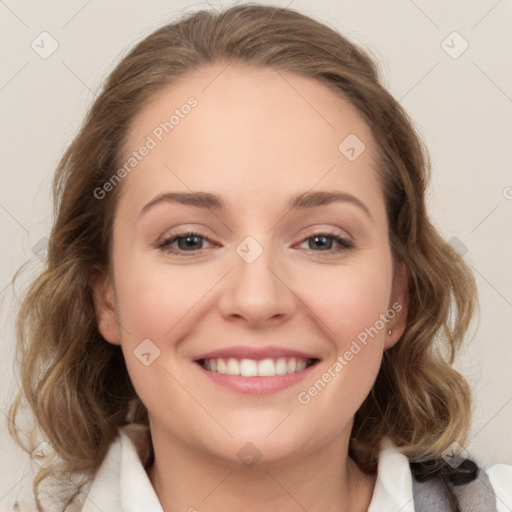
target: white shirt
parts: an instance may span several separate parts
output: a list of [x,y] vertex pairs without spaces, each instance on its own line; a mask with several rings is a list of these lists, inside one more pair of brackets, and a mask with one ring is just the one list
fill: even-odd
[[[141,425],[129,425],[120,429],[120,435],[111,446],[88,491],[79,496],[75,505],[65,511],[98,512],[98,509],[111,512],[164,512],[141,461],[145,427]],[[412,488],[412,475],[407,457],[400,453],[389,439],[384,439],[379,455],[376,483],[368,512],[414,512],[414,502]],[[497,497],[497,512],[512,512],[512,465],[497,464],[485,470]],[[56,497],[55,487],[51,493],[54,501]],[[51,505],[47,510],[54,510]]]

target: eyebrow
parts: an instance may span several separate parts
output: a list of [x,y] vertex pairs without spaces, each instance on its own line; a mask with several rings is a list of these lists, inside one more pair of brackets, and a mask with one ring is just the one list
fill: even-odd
[[[287,208],[291,210],[303,210],[331,204],[335,202],[343,202],[352,204],[363,210],[368,217],[372,217],[368,208],[365,204],[356,197],[348,193],[343,192],[323,191],[309,191],[293,195],[286,203]],[[157,196],[145,205],[140,212],[140,216],[155,205],[161,203],[177,203],[192,206],[199,208],[210,209],[218,211],[226,208],[226,204],[223,198],[219,195],[207,192],[167,192]]]

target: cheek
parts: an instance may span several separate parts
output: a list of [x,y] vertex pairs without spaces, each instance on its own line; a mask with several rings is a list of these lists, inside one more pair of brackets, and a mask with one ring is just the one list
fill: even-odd
[[179,353],[180,341],[194,325],[195,308],[212,285],[202,272],[202,277],[192,275],[191,268],[172,271],[149,265],[140,266],[130,265],[130,272],[119,273],[118,299],[117,303],[119,318],[122,325],[121,344],[130,378],[139,396],[150,410],[160,410],[162,400],[162,389],[165,388],[167,397],[174,399],[181,396],[180,387],[170,374],[183,383],[185,378],[181,373],[182,368],[172,364],[182,355]]
[[[218,299],[226,282],[219,284],[219,279],[225,272],[225,268],[215,268],[211,265],[194,264],[179,266],[150,264],[142,258],[118,264],[117,284],[117,307],[125,338],[132,338],[130,344],[137,344],[147,337],[159,345],[167,344],[178,337],[183,330],[194,325],[194,320],[204,315],[207,309],[215,308],[214,296]],[[324,331],[324,337],[334,343],[339,352],[344,352],[354,338],[364,339],[366,331],[374,326],[388,306],[391,278],[391,261],[382,253],[379,264],[369,258],[365,261],[352,264],[291,265],[286,272],[285,281],[293,283],[292,290],[299,300],[296,310],[291,312],[290,322],[307,322],[307,317]],[[379,322],[377,330],[383,330]]]
[[384,267],[372,266],[346,266],[336,271],[324,272],[318,271],[310,276],[308,288],[304,288],[303,297],[307,297],[308,305],[322,320],[330,337],[341,349],[350,340],[374,325],[379,319],[381,314],[385,314],[390,294],[390,277]]
[[129,272],[119,273],[117,304],[119,316],[125,328],[125,335],[141,336],[161,341],[165,337],[169,337],[170,333],[182,319],[188,319],[194,314],[193,307],[198,304],[212,285],[212,280],[204,270],[194,269],[190,266],[179,269],[173,269],[143,263],[124,266]]
[[327,429],[333,434],[352,418],[372,388],[381,363],[388,321],[392,318],[388,310],[388,304],[390,289],[390,278],[382,268],[367,266],[363,269],[354,267],[341,269],[334,275],[314,275],[315,286],[302,296],[308,298],[308,306],[317,318],[316,325],[321,326],[330,347],[328,360],[324,361],[316,376],[302,386],[297,397],[298,401],[309,415],[313,409],[318,417],[329,416],[332,420]]
[[322,398],[314,399],[317,408],[332,407],[337,411],[337,403],[343,410],[342,419],[355,413],[372,387],[380,366],[388,327],[386,321],[392,319],[388,312],[391,277],[391,270],[387,271],[387,263],[381,265],[348,266],[341,268],[334,274],[317,272],[311,276],[315,286],[309,286],[308,291],[303,293],[303,298],[307,297],[307,305],[317,317],[316,325],[321,326],[325,338],[329,344],[329,357],[322,366],[321,380],[327,385],[311,381],[303,390],[305,394],[301,403],[306,403],[321,393]]

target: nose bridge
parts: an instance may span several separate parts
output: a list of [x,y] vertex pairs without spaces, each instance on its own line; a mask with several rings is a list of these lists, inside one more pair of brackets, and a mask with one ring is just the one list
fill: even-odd
[[[282,285],[276,275],[277,257],[274,253],[275,251],[270,236],[260,236],[261,244],[254,236],[247,236],[236,248],[237,258],[235,258],[235,278],[238,284],[238,287],[243,289],[247,297],[254,296],[254,298],[261,301],[264,296],[269,300],[272,296],[279,292],[279,289]],[[258,299],[259,294],[263,295]]]
[[254,237],[250,236],[245,239],[237,246],[236,251],[238,258],[236,257],[235,272],[240,285],[253,290],[256,292],[260,289],[271,288],[276,288],[276,277],[274,268],[276,260],[269,237],[263,246]]
[[265,321],[277,316],[284,318],[289,315],[296,303],[292,292],[286,285],[286,277],[283,273],[279,258],[271,242],[271,236],[259,236],[261,243],[253,236],[246,237],[236,248],[236,253],[234,257],[234,267],[229,278],[229,284],[223,291],[223,296],[221,300],[221,308],[224,315],[234,315],[244,317],[249,323],[254,324]]

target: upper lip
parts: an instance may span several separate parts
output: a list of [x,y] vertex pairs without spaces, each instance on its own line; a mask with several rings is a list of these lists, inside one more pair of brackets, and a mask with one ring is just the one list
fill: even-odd
[[231,358],[238,359],[244,359],[261,360],[270,358],[275,359],[283,357],[307,359],[319,359],[316,356],[303,352],[292,349],[275,346],[260,347],[248,346],[236,346],[219,349],[205,353],[195,357],[196,361],[207,359],[216,359],[220,358],[227,359]]

